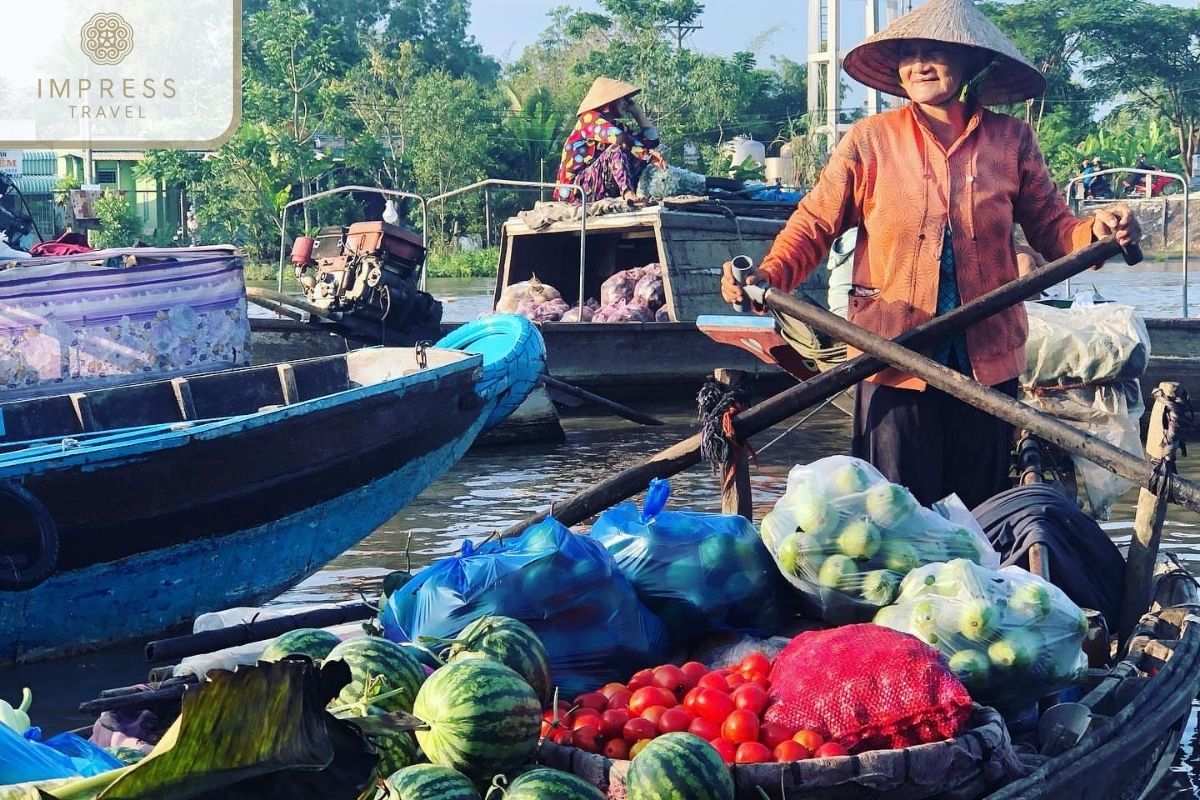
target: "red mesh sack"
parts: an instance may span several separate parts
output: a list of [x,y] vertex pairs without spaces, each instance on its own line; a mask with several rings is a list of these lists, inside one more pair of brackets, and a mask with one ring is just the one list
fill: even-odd
[[881,749],[895,749],[953,738],[965,728],[972,710],[972,701],[963,685],[950,670],[942,654],[913,636],[869,623],[801,633],[777,656],[770,673],[770,702],[763,719],[797,729],[811,729],[847,748],[852,753]]

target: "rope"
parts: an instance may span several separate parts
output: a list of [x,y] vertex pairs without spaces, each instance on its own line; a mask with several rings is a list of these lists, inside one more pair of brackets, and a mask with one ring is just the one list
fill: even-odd
[[701,441],[700,452],[701,458],[709,463],[713,475],[720,475],[730,459],[733,450],[747,445],[737,440],[732,421],[733,416],[744,409],[748,400],[748,391],[741,387],[731,390],[709,376],[697,395],[697,418],[701,428]]
[[828,398],[815,408],[765,445],[757,450],[759,453],[764,452],[793,431],[798,427],[810,419],[827,406],[831,404],[837,395]]

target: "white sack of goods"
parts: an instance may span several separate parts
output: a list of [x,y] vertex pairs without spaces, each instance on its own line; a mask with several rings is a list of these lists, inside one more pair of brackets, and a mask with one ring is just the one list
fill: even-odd
[[832,456],[790,470],[786,492],[762,521],[759,532],[785,578],[796,589],[802,612],[836,625],[870,621],[880,607],[894,603],[905,575],[922,565],[961,557],[997,569],[1000,561],[974,517],[953,494],[930,509],[920,505],[906,487],[888,482],[876,468],[859,458]]
[[[539,315],[544,318],[552,316],[557,321],[567,309],[567,305],[562,299],[561,293],[553,286],[543,283],[533,274],[529,280],[513,284],[504,289],[496,306],[496,313],[515,313],[537,320]],[[557,304],[553,307],[544,305],[556,301],[561,304],[561,311]],[[552,315],[557,311],[557,316]]]

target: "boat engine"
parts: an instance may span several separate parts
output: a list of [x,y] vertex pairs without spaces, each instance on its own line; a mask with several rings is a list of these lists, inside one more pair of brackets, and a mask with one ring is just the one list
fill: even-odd
[[[385,329],[388,334],[388,343],[408,345],[423,339],[438,340],[442,309],[441,303],[418,287],[426,252],[419,236],[400,227],[383,222],[361,222],[345,227],[328,227],[320,229],[311,244],[298,240],[292,258],[297,278],[309,303],[327,313],[330,317],[362,334],[378,336]],[[393,339],[391,334],[399,334],[399,339]]]

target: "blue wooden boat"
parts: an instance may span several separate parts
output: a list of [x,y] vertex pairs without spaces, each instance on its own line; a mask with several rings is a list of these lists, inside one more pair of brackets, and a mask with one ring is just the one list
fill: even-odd
[[[309,575],[382,524],[458,460],[493,417],[493,411],[528,383],[522,371],[540,369],[545,352],[532,324],[509,340],[519,359],[494,347],[482,355],[440,348],[369,348],[338,355],[0,403],[0,663],[30,661],[98,648],[164,631],[206,611],[263,602]],[[485,367],[499,360],[510,364],[516,385]]]

